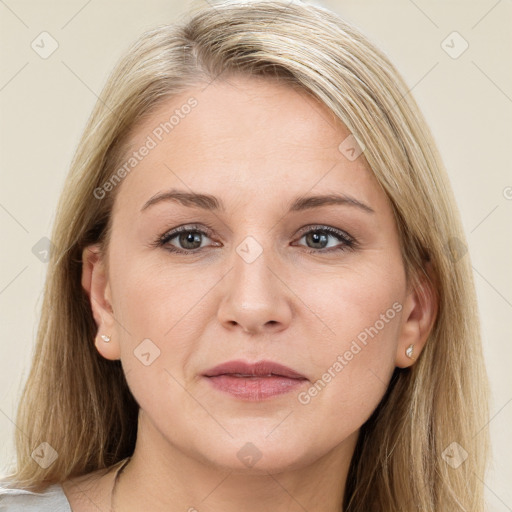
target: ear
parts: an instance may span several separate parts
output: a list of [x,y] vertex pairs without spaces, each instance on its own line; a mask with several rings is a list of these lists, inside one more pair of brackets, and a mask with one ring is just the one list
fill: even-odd
[[[423,349],[434,324],[437,315],[438,305],[438,300],[434,280],[423,276],[419,284],[414,288],[410,288],[403,307],[402,322],[398,343],[395,363],[397,367],[404,368],[411,366],[417,360]],[[426,269],[428,275],[432,278],[433,274],[430,264],[428,262]],[[412,344],[412,357],[407,356],[406,351]]]
[[[98,331],[95,338],[95,345],[99,353],[107,359],[114,360],[120,359],[120,352],[119,337],[117,333],[113,309],[111,305],[111,290],[106,267],[103,256],[98,245],[93,245],[85,248],[82,253],[82,276],[81,283],[89,298],[93,316],[98,327]],[[105,342],[100,335],[106,335],[111,337],[110,342]]]

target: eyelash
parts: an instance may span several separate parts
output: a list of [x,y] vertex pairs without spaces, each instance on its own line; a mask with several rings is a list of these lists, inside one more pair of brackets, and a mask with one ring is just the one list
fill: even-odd
[[[357,244],[356,240],[345,232],[328,226],[320,225],[313,225],[301,233],[299,240],[311,233],[317,232],[333,236],[343,243],[341,246],[321,249],[316,249],[306,248],[306,253],[325,253],[340,252],[354,249]],[[201,252],[204,248],[185,250],[167,244],[178,235],[182,233],[199,233],[210,238],[212,234],[211,228],[204,229],[199,226],[193,225],[187,225],[178,227],[161,235],[152,245],[155,247],[163,247],[170,252],[178,254],[192,255]]]

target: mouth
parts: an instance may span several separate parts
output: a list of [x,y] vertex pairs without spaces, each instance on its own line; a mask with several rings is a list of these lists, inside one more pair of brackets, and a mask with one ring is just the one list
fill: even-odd
[[294,370],[278,363],[264,360],[253,363],[238,360],[223,363],[207,371],[203,374],[214,388],[242,400],[253,401],[260,401],[290,392],[298,387],[303,386],[308,380],[305,376]]

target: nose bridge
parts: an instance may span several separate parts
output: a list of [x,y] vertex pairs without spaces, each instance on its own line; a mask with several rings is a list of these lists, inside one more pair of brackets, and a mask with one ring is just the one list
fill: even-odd
[[263,241],[263,235],[261,230],[258,235],[247,235],[235,248],[231,285],[235,293],[242,299],[247,302],[246,306],[256,307],[259,301],[262,306],[269,303],[271,298],[276,296],[276,289],[277,284],[270,268],[276,265],[275,258],[272,253],[273,247],[269,236]]
[[247,235],[239,244],[234,247],[232,269],[226,284],[219,311],[219,320],[227,326],[239,325],[244,331],[250,331],[254,332],[264,328],[282,326],[287,325],[291,317],[291,309],[286,288],[277,276],[280,267],[277,256],[273,253],[273,245],[271,237],[263,228],[254,235]]

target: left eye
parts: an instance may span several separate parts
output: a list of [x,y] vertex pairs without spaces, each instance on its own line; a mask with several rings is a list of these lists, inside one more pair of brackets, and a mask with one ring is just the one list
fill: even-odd
[[[326,226],[320,226],[311,228],[306,232],[302,236],[299,240],[305,239],[307,244],[308,243],[312,244],[317,247],[310,247],[312,250],[306,252],[320,252],[343,251],[354,247],[355,243],[354,239],[343,231]],[[338,244],[336,244],[329,246],[328,243],[329,238],[338,240]]]

